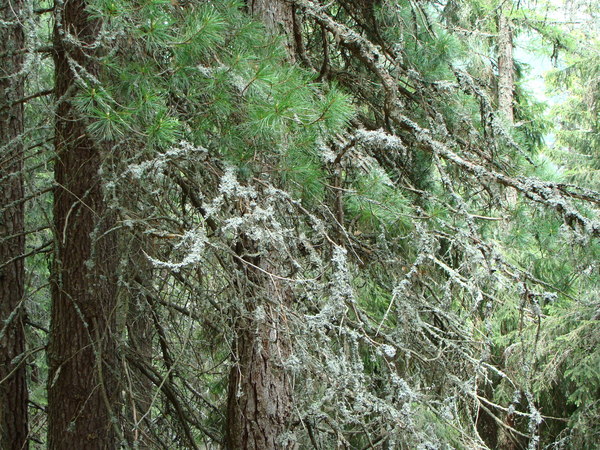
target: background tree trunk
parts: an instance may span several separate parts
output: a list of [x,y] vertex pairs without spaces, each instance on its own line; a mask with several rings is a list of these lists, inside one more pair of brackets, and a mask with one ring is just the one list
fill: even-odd
[[514,120],[514,111],[513,107],[514,95],[514,76],[513,43],[511,22],[503,10],[499,13],[498,38],[497,42],[498,50],[498,108],[504,115],[507,120],[512,124]]
[[[147,239],[135,231],[130,244],[125,247],[129,257],[129,266],[130,272],[127,277],[130,285],[130,290],[126,293],[128,302],[126,326],[129,346],[134,355],[147,364],[152,364],[153,356],[153,339],[154,331],[151,308],[146,299],[152,287],[152,266],[148,259],[143,253],[144,249],[148,250]],[[132,390],[131,395],[132,401],[129,407],[129,418],[132,423],[138,425],[133,431],[129,440],[132,446],[136,445],[145,448],[149,431],[146,425],[151,419],[150,411],[154,390],[154,386],[151,380],[136,368],[132,366]]]
[[[498,36],[497,40],[498,54],[498,108],[511,127],[514,122],[514,82],[513,37],[510,18],[509,16],[512,3],[508,2],[499,12],[498,23]],[[510,432],[507,428],[499,427],[497,435],[497,443],[498,447],[506,450],[511,450],[516,449],[515,441]],[[506,203],[512,207],[516,205],[518,198],[517,190],[511,187],[507,187],[505,191]],[[506,425],[512,427],[514,424],[514,417],[510,414],[505,414],[504,421]]]
[[[116,366],[115,328],[117,248],[115,233],[109,231],[114,222],[103,199],[102,181],[99,173],[103,156],[98,146],[87,136],[85,124],[69,100],[76,91],[77,78],[68,59],[74,60],[91,75],[98,76],[98,65],[89,57],[97,51],[91,45],[98,36],[100,22],[91,19],[82,0],[69,0],[56,5],[54,38],[55,54],[55,81],[56,97],[61,100],[57,109],[55,136],[56,161],[55,166],[56,189],[54,195],[55,259],[53,267],[51,329],[48,351],[49,371],[48,383],[49,449],[84,449],[116,448],[115,430],[111,420],[118,396]],[[77,77],[87,78],[80,69]]]
[[[509,17],[511,4],[509,2],[508,6],[499,12],[497,45],[498,49],[498,108],[510,125],[514,123],[514,99],[515,79],[513,53],[513,36],[511,22]],[[516,205],[518,197],[517,192],[513,187],[507,187],[505,194],[507,203],[512,206]]]
[[24,76],[21,72],[24,57],[18,52],[24,48],[24,35],[21,23],[22,0],[10,0],[0,4],[0,55],[4,55],[0,62],[0,253],[0,449],[20,449],[27,448],[28,423],[27,418],[28,396],[26,377],[26,361],[16,359],[25,352],[24,318],[25,314],[22,302],[24,297],[24,258],[25,241],[24,228],[23,145],[22,141],[23,125],[23,104],[18,102],[24,97]]
[[[510,18],[508,17],[512,4],[509,2],[499,11],[497,44],[498,50],[498,108],[511,127],[514,121],[514,80],[513,37]],[[504,427],[498,427],[497,434],[497,447],[507,450],[513,450],[517,448],[513,437],[510,431]],[[518,198],[517,190],[509,186],[505,190],[505,196],[507,204],[513,207],[516,205]],[[514,427],[514,417],[510,414],[504,414],[504,423],[510,427]]]

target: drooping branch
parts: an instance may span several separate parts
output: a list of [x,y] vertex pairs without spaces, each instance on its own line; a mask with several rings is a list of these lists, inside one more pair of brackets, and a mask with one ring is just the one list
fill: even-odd
[[[335,36],[338,43],[348,49],[378,77],[385,93],[385,108],[393,121],[402,131],[406,132],[427,151],[434,153],[482,181],[489,181],[507,187],[511,187],[522,193],[526,197],[558,212],[570,226],[579,226],[587,233],[595,237],[600,236],[600,222],[586,217],[577,210],[559,185],[525,177],[514,178],[472,162],[460,156],[450,148],[461,148],[452,135],[446,135],[450,144],[443,143],[435,139],[431,130],[422,127],[403,113],[404,102],[398,96],[398,80],[391,75],[385,63],[385,55],[375,44],[343,24],[337,22],[327,13],[326,8],[310,0],[293,0],[297,5]],[[600,198],[593,195],[586,195],[591,198]],[[401,139],[396,136],[397,142],[402,143]]]
[[[586,217],[577,210],[568,199],[565,193],[565,188],[562,184],[543,181],[538,179],[521,177],[515,178],[474,163],[460,156],[451,150],[449,146],[435,139],[430,130],[421,127],[415,122],[401,114],[395,114],[394,118],[397,123],[411,130],[414,137],[427,150],[437,155],[475,177],[479,182],[493,182],[506,187],[512,187],[529,199],[542,204],[557,211],[565,220],[567,224],[571,226],[578,225],[587,233],[595,237],[600,237],[600,223],[596,220]],[[397,151],[405,151],[406,147],[400,138],[381,131],[374,132],[358,131],[357,139],[365,139],[381,141],[381,145],[389,145],[394,142],[397,147]],[[595,196],[587,191],[585,198],[589,198],[597,204],[600,194]]]

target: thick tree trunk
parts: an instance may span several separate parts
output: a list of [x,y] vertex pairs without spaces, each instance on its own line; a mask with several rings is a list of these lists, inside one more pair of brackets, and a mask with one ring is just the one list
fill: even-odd
[[24,295],[24,262],[23,257],[25,245],[24,227],[23,180],[22,172],[23,166],[23,104],[16,104],[24,95],[24,77],[21,72],[23,57],[17,52],[24,47],[24,35],[21,23],[22,0],[11,0],[0,4],[0,54],[4,55],[0,62],[0,249],[0,449],[20,449],[27,448],[28,423],[27,418],[28,396],[26,380],[26,361],[18,359],[25,352],[24,311],[22,302]]
[[[231,370],[229,380],[226,441],[228,449],[241,449],[264,450],[293,448],[282,440],[284,432],[288,430],[291,408],[292,392],[289,377],[281,363],[289,356],[291,346],[284,316],[281,311],[290,305],[292,296],[291,289],[257,269],[248,266],[244,268],[248,280],[253,287],[248,289],[244,315],[236,321],[236,339],[234,345],[234,364]],[[262,265],[266,272],[274,269],[259,263],[258,258],[253,258],[252,265]],[[257,286],[261,286],[261,292],[256,292]]]
[[[292,399],[292,390],[290,381],[282,363],[290,354],[291,344],[283,312],[291,304],[292,296],[291,288],[278,279],[271,277],[267,273],[277,273],[285,264],[277,260],[276,254],[248,257],[243,255],[256,255],[258,250],[247,238],[242,238],[238,246],[238,254],[250,264],[240,264],[248,282],[246,286],[239,286],[245,297],[241,316],[236,319],[236,338],[233,344],[233,365],[229,377],[227,415],[226,448],[233,449],[267,450],[293,448],[293,444],[286,443],[283,435],[289,428]],[[249,0],[250,12],[262,21],[272,33],[285,35],[290,63],[295,61],[294,20],[294,10],[291,2],[284,0]]]
[[294,8],[291,2],[284,0],[249,0],[248,2],[250,13],[263,23],[272,33],[281,35],[285,38],[285,42],[291,62],[295,62],[296,51],[294,27]]
[[[99,32],[99,22],[90,18],[85,0],[67,0],[64,4],[56,3],[54,39],[55,50],[56,98],[61,99],[56,116],[55,143],[56,154],[55,169],[56,188],[54,196],[55,259],[53,268],[51,330],[48,352],[49,371],[48,384],[49,449],[117,449],[115,427],[111,420],[114,416],[118,398],[115,349],[116,267],[117,248],[115,233],[110,232],[114,221],[104,201],[100,171],[103,153],[87,134],[85,123],[70,102],[78,84],[69,60],[73,60],[89,74],[98,77],[98,65],[90,58],[96,51],[92,45]],[[82,69],[78,69],[78,76],[87,79]]]

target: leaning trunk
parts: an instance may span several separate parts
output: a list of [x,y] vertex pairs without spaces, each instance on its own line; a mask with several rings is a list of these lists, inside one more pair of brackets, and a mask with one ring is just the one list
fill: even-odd
[[27,418],[28,395],[26,381],[26,361],[23,357],[25,349],[24,316],[24,250],[25,246],[24,227],[23,178],[22,174],[23,164],[23,106],[20,101],[24,94],[22,67],[23,61],[21,50],[24,46],[24,37],[21,21],[22,0],[14,0],[0,5],[0,54],[4,55],[0,61],[0,244],[0,449],[20,449],[27,448],[28,423]]
[[114,221],[104,201],[100,172],[103,154],[86,132],[86,125],[71,103],[80,79],[90,82],[98,77],[98,66],[92,59],[96,51],[94,45],[100,26],[98,20],[90,18],[85,0],[71,0],[56,5],[54,38],[55,54],[55,91],[60,103],[57,108],[55,130],[55,174],[56,188],[54,195],[55,260],[53,266],[51,328],[48,350],[49,371],[48,385],[49,449],[86,449],[117,448],[115,427],[113,421],[118,396],[115,354],[116,260],[117,251],[115,234],[111,231]]

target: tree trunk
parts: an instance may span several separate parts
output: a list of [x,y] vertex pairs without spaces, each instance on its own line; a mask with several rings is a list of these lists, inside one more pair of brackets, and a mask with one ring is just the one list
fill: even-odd
[[514,120],[514,111],[513,107],[514,95],[514,76],[513,43],[511,21],[502,10],[499,14],[498,37],[497,45],[498,47],[498,110],[503,113],[506,119],[512,124]]
[[[153,340],[154,330],[151,310],[147,300],[152,282],[152,266],[143,252],[147,239],[139,233],[134,233],[130,245],[126,247],[129,257],[129,266],[130,270],[128,274],[129,290],[126,294],[128,303],[126,324],[128,335],[128,345],[135,356],[151,366],[153,357]],[[128,440],[133,448],[149,448],[148,440],[149,430],[145,424],[150,422],[151,418],[150,412],[154,390],[154,386],[151,380],[136,368],[132,367],[131,375],[132,381],[130,396],[132,400],[129,405],[129,418],[134,426]],[[148,250],[146,244],[144,249]]]
[[24,311],[22,303],[24,296],[24,254],[25,244],[24,227],[23,145],[22,141],[23,125],[23,103],[14,104],[24,97],[24,76],[21,72],[24,57],[18,51],[24,47],[24,35],[21,23],[22,0],[13,0],[0,5],[0,54],[4,55],[0,61],[0,249],[0,449],[19,449],[28,448],[28,422],[27,418],[28,396],[26,377],[26,361],[17,359],[25,352]]
[[249,5],[250,13],[263,23],[270,32],[284,36],[288,55],[292,64],[295,60],[295,49],[296,45],[294,39],[294,8],[291,2],[284,0],[249,0]]
[[[282,435],[288,430],[292,401],[292,389],[288,375],[281,364],[291,353],[290,337],[285,327],[285,309],[291,304],[292,296],[291,288],[278,279],[271,277],[266,273],[277,273],[282,265],[275,253],[251,257],[243,255],[257,255],[258,248],[244,236],[238,244],[238,255],[249,264],[241,263],[239,267],[246,274],[247,286],[239,286],[245,297],[242,313],[236,320],[236,337],[233,347],[233,365],[229,377],[227,415],[226,448],[231,449],[268,450],[293,448],[293,444],[285,442]],[[294,10],[291,3],[284,0],[250,0],[250,12],[264,23],[268,30],[275,34],[280,33],[286,37],[286,45],[291,63],[295,61],[294,24]]]
[[[511,21],[507,15],[511,12],[502,10],[499,12],[498,25],[498,38],[497,42],[498,52],[498,109],[504,116],[511,126],[514,121],[514,97],[515,79],[513,53],[513,41]],[[505,194],[507,203],[512,206],[516,205],[518,197],[517,192],[513,187],[507,187]],[[509,9],[508,7],[503,9]]]
[[[292,398],[292,391],[289,378],[281,364],[283,360],[289,356],[291,346],[282,310],[290,304],[292,296],[290,287],[250,266],[244,267],[249,284],[245,304],[245,314],[237,319],[236,328],[236,339],[234,345],[234,364],[231,370],[229,380],[226,441],[228,449],[243,449],[262,450],[294,448],[282,440],[283,433],[288,430]],[[252,265],[262,266],[267,271],[273,271],[272,267],[260,263],[259,258],[253,258]],[[261,293],[256,292],[256,286],[261,286]]]
[[[109,231],[115,222],[104,201],[100,171],[103,153],[87,134],[85,123],[69,101],[76,92],[77,76],[87,80],[87,74],[98,77],[98,66],[91,58],[97,51],[92,44],[97,37],[100,27],[99,21],[90,17],[85,0],[68,0],[63,4],[57,3],[55,13],[54,43],[55,49],[55,82],[56,98],[61,99],[57,109],[55,129],[55,147],[56,151],[55,172],[56,189],[54,193],[55,259],[53,266],[51,327],[48,351],[49,373],[48,381],[49,449],[117,449],[115,426],[111,420],[114,416],[118,398],[116,363],[115,327],[117,250],[115,233]],[[75,75],[69,58],[82,68]]]

